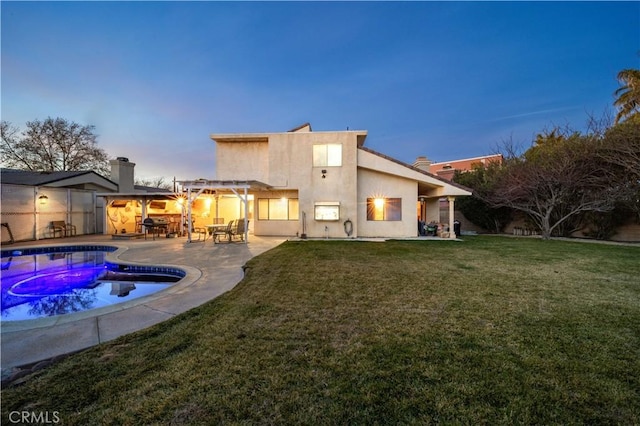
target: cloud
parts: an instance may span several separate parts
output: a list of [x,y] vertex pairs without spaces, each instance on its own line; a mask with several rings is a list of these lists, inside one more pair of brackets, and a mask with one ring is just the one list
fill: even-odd
[[538,110],[525,112],[523,113],[505,116],[495,118],[487,121],[492,122],[522,118],[539,115],[568,111],[577,110],[581,109],[581,107],[575,106],[570,106],[572,107],[567,107],[547,109]]

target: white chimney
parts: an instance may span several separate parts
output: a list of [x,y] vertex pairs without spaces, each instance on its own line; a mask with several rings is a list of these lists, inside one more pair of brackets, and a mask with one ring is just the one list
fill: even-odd
[[421,157],[417,157],[417,158],[413,164],[413,167],[423,170],[428,172],[430,168],[431,162],[426,156],[419,156]]
[[118,192],[123,193],[134,193],[134,171],[135,163],[130,163],[127,157],[119,157],[114,160],[110,160],[111,170],[111,180],[118,184]]

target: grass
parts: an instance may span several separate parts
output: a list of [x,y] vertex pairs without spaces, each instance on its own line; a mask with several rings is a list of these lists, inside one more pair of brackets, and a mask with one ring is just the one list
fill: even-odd
[[409,424],[449,423],[463,424],[640,424],[640,248],[569,242],[493,237],[467,237],[464,243],[422,241],[374,243],[339,241],[290,242],[249,261],[245,279],[231,292],[171,320],[70,357],[19,385],[2,390],[2,421],[13,411],[57,411],[64,424]]

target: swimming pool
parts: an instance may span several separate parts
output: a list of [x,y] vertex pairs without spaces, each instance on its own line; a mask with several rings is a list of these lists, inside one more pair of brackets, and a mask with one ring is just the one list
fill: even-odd
[[74,313],[116,304],[152,294],[167,288],[184,277],[186,273],[181,269],[166,267],[115,264],[106,260],[107,254],[118,249],[112,246],[83,245],[79,246],[47,247],[2,251],[1,292],[1,321],[12,321],[34,319]]

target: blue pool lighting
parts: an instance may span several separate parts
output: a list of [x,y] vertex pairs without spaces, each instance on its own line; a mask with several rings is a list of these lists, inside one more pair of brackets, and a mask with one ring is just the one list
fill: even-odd
[[124,265],[107,262],[104,256],[117,248],[106,246],[74,246],[70,247],[40,248],[8,251],[2,251],[1,307],[2,311],[2,321],[10,321],[31,319],[69,314],[119,303],[151,294],[167,288],[185,276],[185,272],[175,268],[133,265]]

